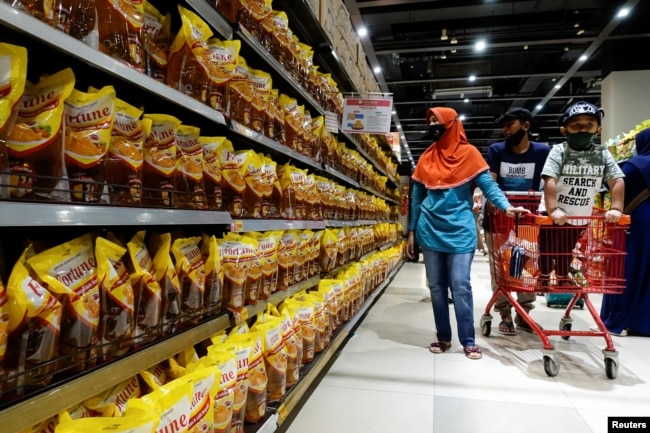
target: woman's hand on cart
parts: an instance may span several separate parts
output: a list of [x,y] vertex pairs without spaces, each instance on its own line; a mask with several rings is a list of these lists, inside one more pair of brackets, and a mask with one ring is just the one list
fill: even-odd
[[521,215],[530,214],[531,212],[527,209],[521,206],[516,207],[512,206],[510,206],[506,208],[505,212],[507,216],[512,218],[517,217]]
[[604,217],[606,222],[613,223],[619,222],[621,218],[622,214],[622,212],[617,209],[610,209],[605,213]]

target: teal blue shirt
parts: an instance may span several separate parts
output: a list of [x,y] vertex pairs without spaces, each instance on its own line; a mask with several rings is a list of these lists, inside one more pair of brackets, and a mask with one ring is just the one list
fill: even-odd
[[415,181],[413,185],[409,224],[409,231],[415,231],[415,239],[422,248],[439,252],[452,253],[466,253],[473,252],[477,245],[477,236],[476,225],[473,210],[473,190],[476,185],[483,193],[485,197],[499,209],[503,211],[511,205],[496,182],[489,173],[485,171],[466,183],[454,188],[446,189],[428,189],[422,184]]

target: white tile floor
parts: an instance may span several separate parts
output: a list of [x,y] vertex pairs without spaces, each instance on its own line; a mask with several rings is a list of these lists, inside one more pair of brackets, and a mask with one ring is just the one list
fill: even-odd
[[[451,351],[440,355],[430,354],[428,346],[435,336],[432,311],[425,285],[424,264],[406,262],[365,318],[288,428],[287,433],[350,433],[355,432],[467,433],[540,432],[607,433],[607,416],[650,416],[650,337],[613,337],[615,346],[620,353],[618,376],[614,381],[606,378],[602,352],[606,344],[602,337],[572,337],[567,341],[551,336],[560,360],[560,373],[555,377],[548,377],[544,371],[542,345],[538,335],[521,333],[513,337],[501,336],[496,330],[498,314],[494,315],[491,337],[483,337],[477,327],[491,294],[487,258],[476,255],[472,270],[477,344],[483,348],[483,360],[474,361],[466,359],[455,336]],[[531,316],[546,329],[557,328],[563,310],[547,307],[543,297],[539,297]],[[574,310],[573,330],[587,330],[593,323],[587,310]],[[600,309],[600,295],[591,295],[592,302]]]

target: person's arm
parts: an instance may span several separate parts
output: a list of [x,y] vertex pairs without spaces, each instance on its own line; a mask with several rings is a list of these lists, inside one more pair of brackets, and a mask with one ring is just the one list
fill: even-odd
[[415,259],[415,253],[414,246],[415,242],[414,238],[414,234],[421,210],[422,201],[426,198],[427,191],[423,184],[414,181],[412,188],[411,195],[411,201],[409,215],[408,233],[406,247],[406,254],[411,259]]
[[491,175],[487,171],[478,175],[475,179],[476,183],[483,193],[485,197],[499,209],[507,214],[507,216],[512,217],[522,213],[529,213],[529,211],[522,207],[516,207],[512,206],[505,195]]
[[567,220],[566,214],[558,207],[557,198],[557,184],[561,167],[563,150],[563,145],[555,145],[550,151],[542,170],[542,177],[544,185],[543,191],[544,193],[544,203],[547,213],[556,224],[561,225],[565,224]]
[[623,178],[616,178],[608,181],[608,185],[611,193],[611,205],[610,210],[605,213],[605,221],[610,222],[618,222],[622,214],[622,210],[624,209],[624,198],[625,184]]
[[625,183],[623,179],[625,175],[609,151],[605,150],[605,164],[606,162],[605,176],[611,195],[611,205],[610,210],[605,213],[605,221],[610,222],[618,222],[622,214],[625,204]]
[[559,225],[564,225],[567,220],[567,215],[558,207],[557,200],[557,191],[556,191],[558,179],[548,176],[544,176],[544,199],[546,211],[548,215],[553,221],[555,223]]

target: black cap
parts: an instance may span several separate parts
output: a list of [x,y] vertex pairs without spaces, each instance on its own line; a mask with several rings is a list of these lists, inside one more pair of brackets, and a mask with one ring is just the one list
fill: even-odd
[[559,126],[564,127],[569,120],[579,115],[589,115],[595,118],[600,126],[601,120],[604,115],[604,110],[588,102],[581,101],[575,103],[567,108],[567,110],[562,114],[558,120]]
[[495,121],[498,125],[502,126],[504,122],[508,119],[518,119],[522,121],[527,122],[525,121],[532,123],[533,117],[530,111],[525,108],[521,107],[515,107],[517,108],[512,108],[505,113],[497,117]]

